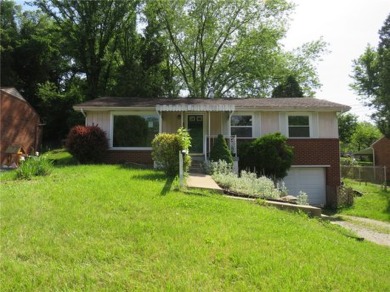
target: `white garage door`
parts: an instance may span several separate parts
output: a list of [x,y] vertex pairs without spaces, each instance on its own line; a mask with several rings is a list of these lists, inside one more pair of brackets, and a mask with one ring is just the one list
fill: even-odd
[[308,195],[308,200],[310,205],[320,206],[324,206],[326,203],[326,187],[325,168],[317,167],[319,168],[308,168],[292,167],[289,171],[287,177],[283,178],[290,195],[297,196],[301,190]]

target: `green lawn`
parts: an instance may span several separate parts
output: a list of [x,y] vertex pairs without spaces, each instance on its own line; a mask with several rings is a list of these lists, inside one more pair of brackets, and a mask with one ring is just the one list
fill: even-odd
[[80,166],[56,167],[50,176],[35,178],[29,181],[11,181],[9,173],[0,173],[1,186],[0,199],[1,245],[0,274],[1,291],[31,291],[74,290],[83,291],[160,290],[249,291],[254,290],[275,291],[296,290],[377,291],[390,291],[389,264],[390,248],[356,240],[339,227],[299,214],[289,213],[240,200],[229,199],[219,195],[198,191],[176,192],[161,172],[108,165],[102,166]]
[[355,180],[345,179],[344,181],[346,186],[351,187],[356,190],[364,194],[360,197],[355,197],[353,206],[349,208],[345,208],[340,210],[339,214],[351,215],[356,216],[369,218],[383,221],[390,222],[390,185],[386,191],[379,185],[368,183],[353,181]]

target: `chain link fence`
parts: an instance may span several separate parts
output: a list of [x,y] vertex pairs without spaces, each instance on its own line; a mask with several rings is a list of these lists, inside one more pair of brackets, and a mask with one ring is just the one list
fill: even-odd
[[386,189],[386,180],[390,179],[386,177],[386,166],[349,166],[341,165],[341,178],[347,178],[352,179],[363,182],[368,182],[376,184],[383,185]]

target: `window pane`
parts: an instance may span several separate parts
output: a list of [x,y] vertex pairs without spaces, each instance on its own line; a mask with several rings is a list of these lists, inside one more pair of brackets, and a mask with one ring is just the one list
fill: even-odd
[[309,117],[307,116],[289,116],[288,119],[289,126],[293,125],[300,126],[308,126],[309,124]]
[[231,127],[231,135],[236,135],[238,137],[252,137],[252,128],[250,127]]
[[138,116],[136,115],[130,115],[126,116],[114,116],[113,143],[113,147],[151,147],[151,142],[159,130],[159,121],[157,116],[151,115]]
[[252,116],[232,116],[231,119],[231,126],[252,126]]
[[310,137],[310,131],[309,127],[289,127],[289,137]]

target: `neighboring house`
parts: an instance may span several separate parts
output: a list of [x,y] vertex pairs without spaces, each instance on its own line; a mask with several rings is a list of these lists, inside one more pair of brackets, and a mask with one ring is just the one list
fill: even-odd
[[376,141],[369,147],[353,154],[358,160],[372,162],[373,166],[383,167],[384,165],[386,168],[386,176],[387,180],[390,180],[390,138],[382,137]]
[[373,159],[375,167],[376,166],[386,166],[386,179],[390,181],[390,139],[385,137],[382,137],[382,138],[373,143],[371,147],[372,147],[374,155]]
[[17,153],[29,153],[37,151],[40,144],[42,130],[42,126],[40,122],[40,118],[37,112],[32,107],[21,95],[15,88],[0,88],[0,112],[1,116],[0,121],[0,161],[1,165],[8,165],[11,163],[17,163],[18,158]]
[[86,117],[86,125],[98,125],[107,133],[110,148],[106,160],[113,163],[128,162],[152,164],[151,151],[151,142],[155,134],[163,132],[176,132],[178,128],[182,126],[188,129],[192,139],[192,147],[189,152],[193,155],[202,155],[206,158],[216,136],[221,133],[226,137],[234,155],[238,144],[243,141],[250,141],[265,134],[279,132],[288,137],[288,144],[294,147],[294,161],[285,182],[291,194],[297,195],[300,190],[307,192],[311,204],[335,206],[337,202],[337,193],[340,182],[339,147],[337,113],[347,111],[349,107],[328,101],[311,98],[209,99],[196,99],[188,98],[166,99],[103,97],[74,106],[75,110],[81,111]]

